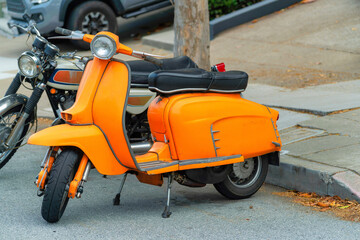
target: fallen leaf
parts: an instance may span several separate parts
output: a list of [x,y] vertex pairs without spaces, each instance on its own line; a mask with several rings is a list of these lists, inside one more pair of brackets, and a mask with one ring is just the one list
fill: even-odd
[[358,29],[354,27],[353,26],[352,31],[356,31]]
[[350,205],[348,205],[339,207],[341,209],[345,209],[350,207]]
[[248,207],[251,209],[253,209],[253,206]]
[[303,4],[315,2],[317,0],[302,0],[301,3]]
[[330,206],[330,204],[321,202],[318,202],[317,205],[321,207],[326,208]]
[[302,193],[298,195],[301,197],[310,198],[313,196],[311,194],[307,193]]

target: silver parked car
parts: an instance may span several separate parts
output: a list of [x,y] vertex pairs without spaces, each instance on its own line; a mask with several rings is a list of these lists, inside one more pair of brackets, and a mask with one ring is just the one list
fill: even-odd
[[[27,22],[22,18],[25,13],[32,19],[36,21],[39,30],[42,35],[51,35],[56,27],[64,27],[73,30],[79,30],[85,33],[94,34],[100,31],[104,31],[117,32],[117,24],[116,17],[131,18],[149,12],[169,6],[172,3],[168,0],[7,0],[7,7],[10,17],[9,24],[15,24],[27,26]],[[21,29],[13,29],[15,35],[21,34]]]

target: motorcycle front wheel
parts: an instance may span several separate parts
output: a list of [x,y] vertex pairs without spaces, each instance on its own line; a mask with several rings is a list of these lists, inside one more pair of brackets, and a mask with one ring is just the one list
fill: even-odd
[[[22,110],[21,112],[23,106],[18,106],[14,108],[1,115],[0,116],[0,145],[2,146],[10,134],[12,130],[15,126],[18,120],[22,113]],[[0,149],[0,169],[8,162],[15,153],[20,146],[29,128],[29,126],[33,121],[33,115],[30,115],[29,119],[26,121],[23,129],[21,133],[18,137],[15,144],[8,149]]]
[[224,196],[230,199],[243,199],[249,197],[257,192],[264,182],[268,171],[268,161],[266,157],[256,157],[247,159],[243,162],[233,164],[232,168],[225,180],[221,182],[213,185],[217,191]]
[[42,216],[47,222],[54,223],[60,220],[64,212],[69,200],[68,193],[70,184],[74,177],[80,161],[82,155],[80,150],[76,148],[65,148],[55,159],[54,163],[51,170],[49,174],[49,179],[47,184],[45,188],[44,196],[42,204],[41,212]]

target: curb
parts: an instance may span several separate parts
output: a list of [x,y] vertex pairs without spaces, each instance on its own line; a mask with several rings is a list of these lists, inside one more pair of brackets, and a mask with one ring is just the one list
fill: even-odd
[[[360,176],[350,170],[338,168],[341,171],[334,173],[330,173],[326,171],[319,170],[284,162],[280,162],[280,166],[269,165],[268,175],[266,179],[266,183],[279,186],[288,189],[306,192],[314,192],[320,195],[329,195],[333,196],[336,195],[344,199],[356,200],[356,201],[360,202]],[[318,165],[320,168],[325,165],[311,162],[314,165]]]
[[262,17],[280,10],[290,6],[301,1],[301,0],[265,0],[260,2],[233,12],[210,21],[210,40],[214,39],[215,35],[219,34],[219,33],[228,29],[253,20]]

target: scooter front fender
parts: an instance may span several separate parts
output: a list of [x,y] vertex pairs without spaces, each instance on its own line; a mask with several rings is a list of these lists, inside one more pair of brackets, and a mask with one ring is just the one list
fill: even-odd
[[63,124],[47,128],[32,135],[28,140],[28,144],[47,146],[74,146],[82,150],[87,156],[98,171],[100,173],[104,175],[117,175],[125,173],[128,169],[128,168],[122,165],[115,157],[104,135],[100,129],[94,125],[75,126],[66,124]]

